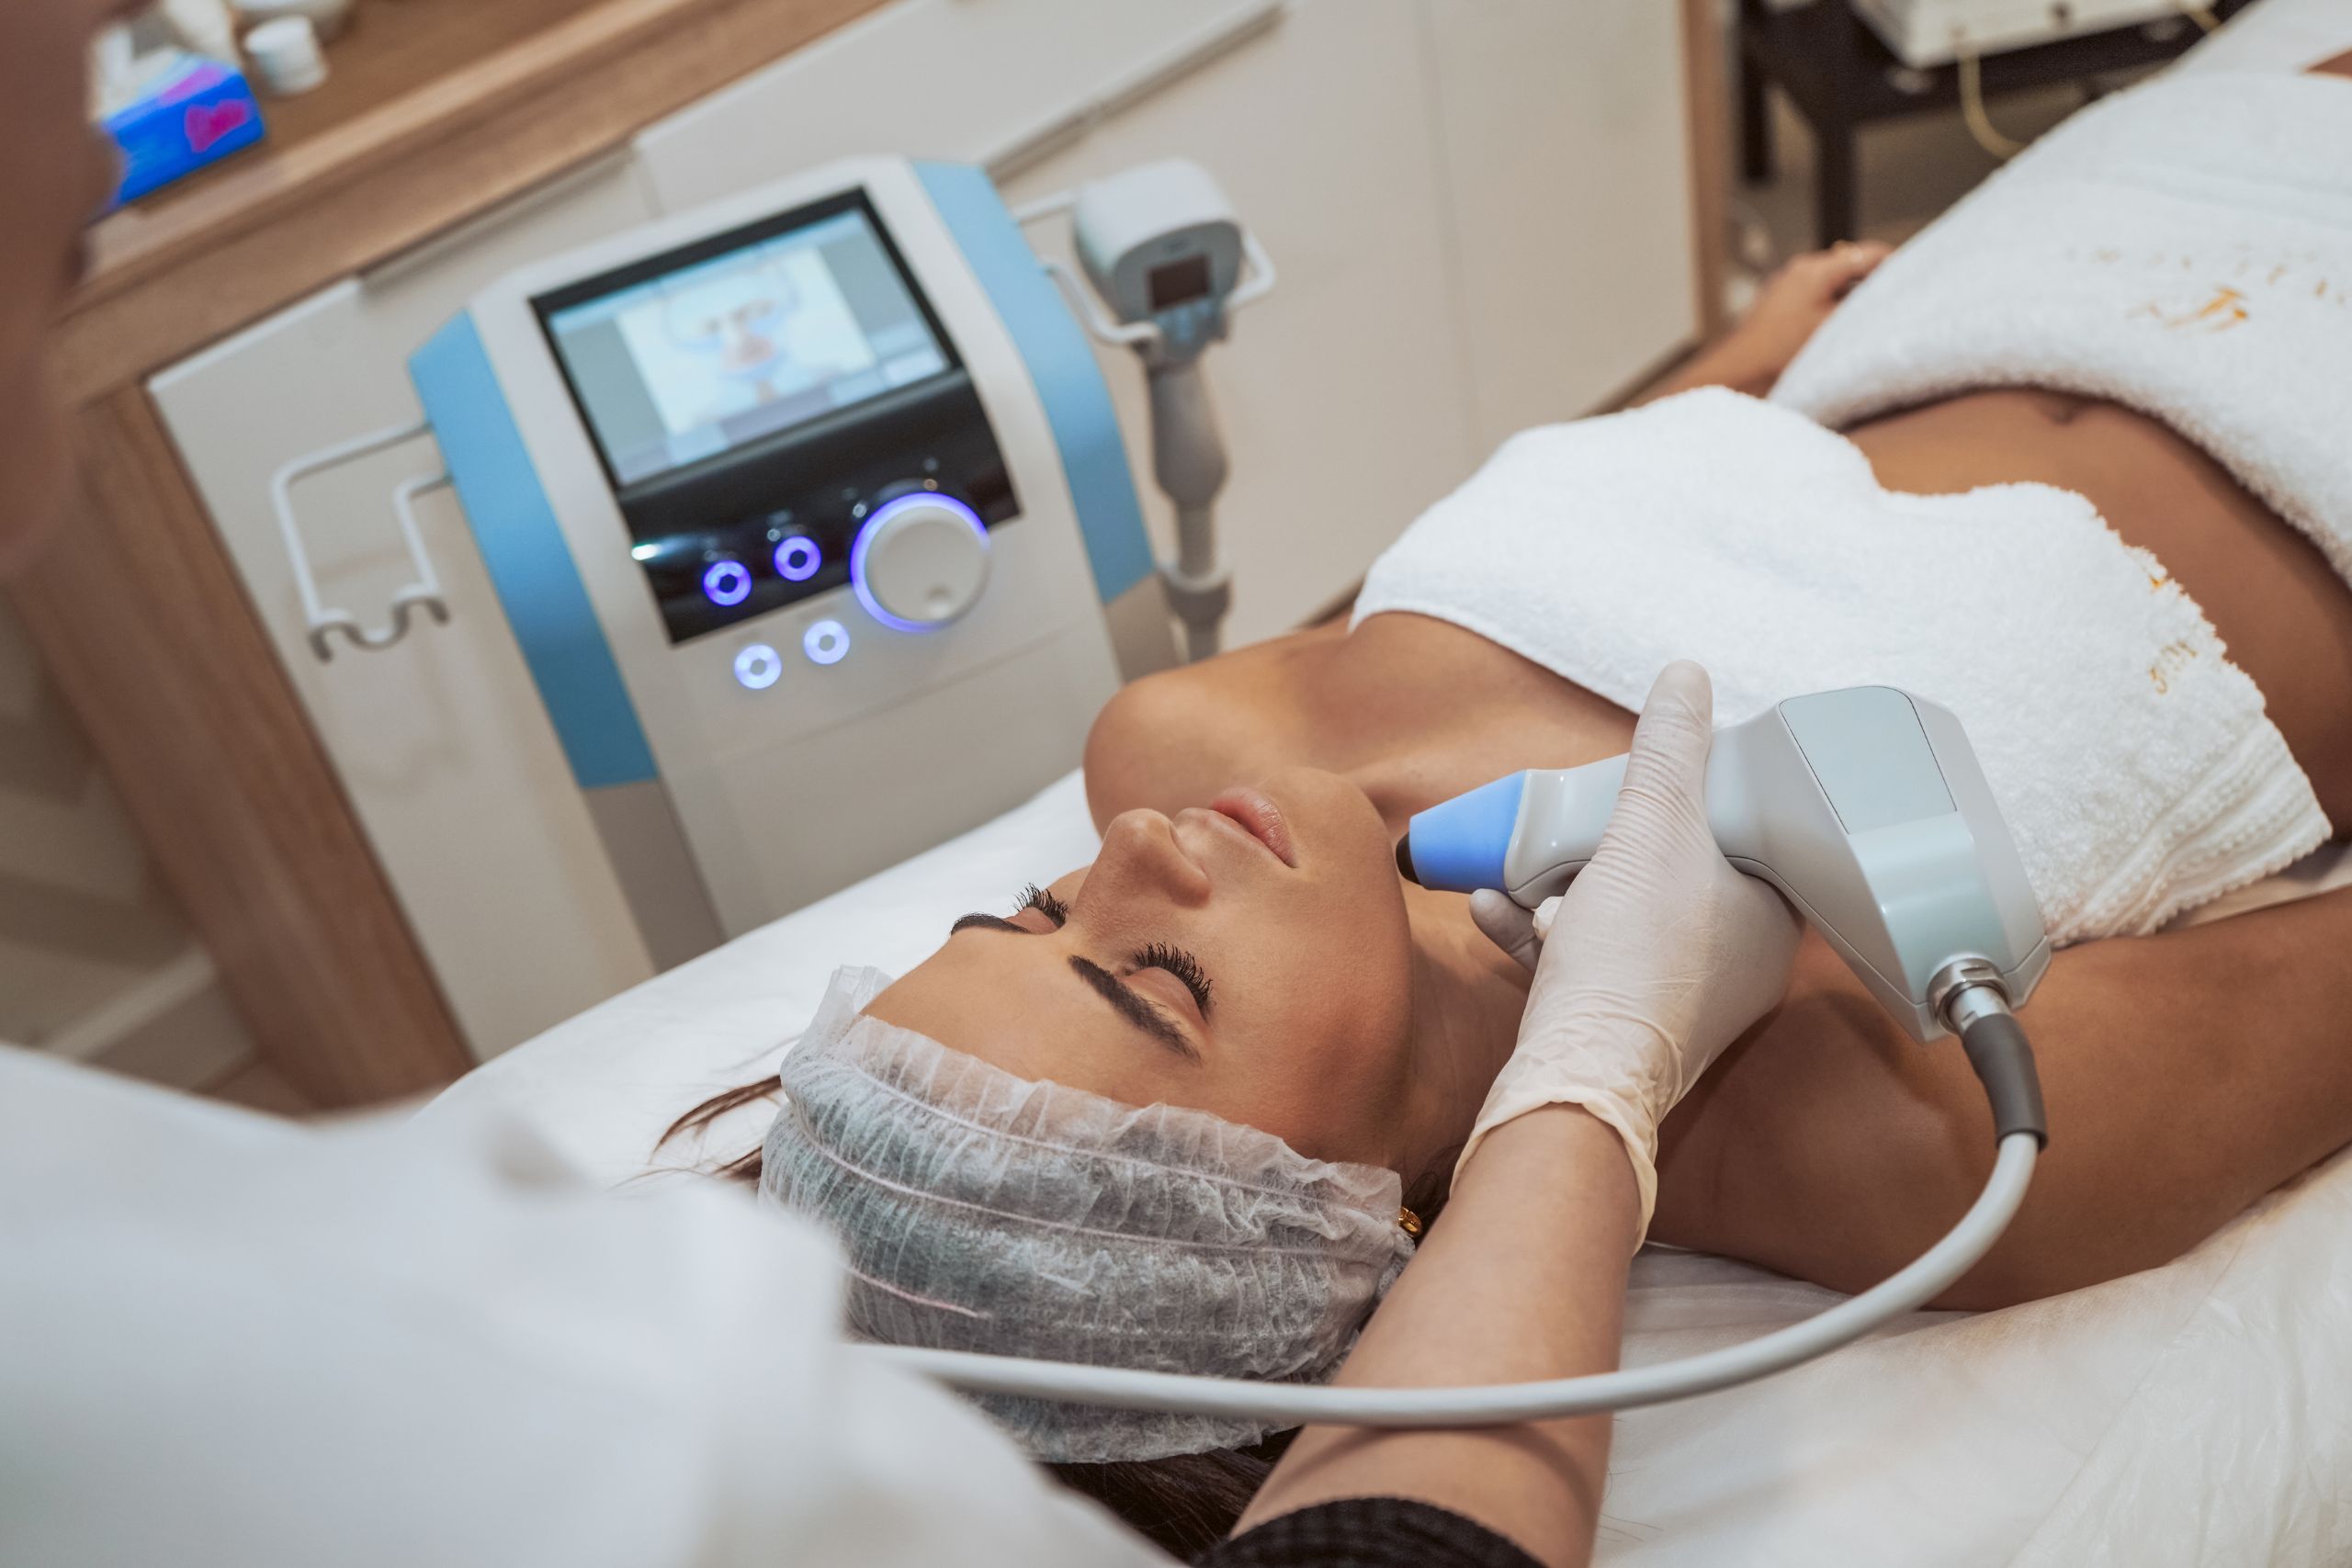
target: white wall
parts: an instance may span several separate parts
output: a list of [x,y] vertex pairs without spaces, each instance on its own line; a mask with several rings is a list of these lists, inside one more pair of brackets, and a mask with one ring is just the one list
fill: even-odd
[[[1182,153],[1214,170],[1277,261],[1283,279],[1210,362],[1235,467],[1220,517],[1238,580],[1231,641],[1287,630],[1347,591],[1418,510],[1455,484],[1512,428],[1590,409],[1695,331],[1678,8],[1665,0],[899,0],[640,136],[634,149],[530,201],[307,301],[156,378],[152,389],[469,1041],[488,1056],[642,978],[648,963],[461,520],[445,495],[422,513],[456,616],[386,653],[312,658],[266,497],[273,467],[343,435],[417,416],[405,355],[485,282],[527,259],[854,151],[989,161],[1017,200],[1149,157]],[[301,493],[305,529],[327,599],[373,621],[405,575],[382,497],[393,479],[432,460],[422,447],[328,478]],[[1152,521],[1169,547],[1164,510],[1151,487],[1139,372],[1123,352],[1102,357]]]
[[1469,360],[1474,446],[1480,457],[1521,428],[1579,416],[1643,379],[1699,329],[1689,118],[1681,81],[1680,6],[1667,0],[1427,0],[1420,10],[1430,44],[1461,333]]

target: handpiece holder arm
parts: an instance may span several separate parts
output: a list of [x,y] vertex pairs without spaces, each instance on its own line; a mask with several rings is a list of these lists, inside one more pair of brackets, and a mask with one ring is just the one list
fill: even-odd
[[1277,275],[1273,262],[1252,231],[1245,229],[1239,236],[1249,265],[1243,278],[1225,302],[1224,310],[1229,316],[1266,297],[1275,286]]
[[1164,336],[1157,324],[1149,320],[1123,323],[1114,319],[1097,298],[1084,287],[1069,265],[1054,257],[1042,257],[1042,265],[1081,324],[1094,338],[1109,345],[1133,348],[1147,354],[1157,350]]
[[[1193,662],[1218,652],[1221,626],[1232,602],[1231,571],[1216,547],[1214,502],[1230,471],[1227,454],[1199,360],[1209,344],[1224,338],[1231,315],[1270,295],[1279,276],[1272,258],[1252,232],[1236,224],[1245,266],[1228,294],[1216,302],[1208,321],[1170,316],[1172,331],[1155,317],[1119,321],[1069,265],[1057,257],[1041,257],[1041,264],[1082,326],[1100,343],[1134,350],[1145,367],[1150,407],[1155,480],[1173,504],[1177,544],[1176,558],[1156,563],[1170,608],[1185,628],[1185,659]],[[1080,191],[1063,191],[1023,205],[1013,215],[1020,225],[1071,212],[1082,205]]]
[[1187,661],[1196,661],[1217,652],[1218,631],[1231,600],[1231,570],[1219,556],[1215,534],[1214,503],[1228,475],[1228,458],[1198,355],[1193,355],[1175,361],[1152,364],[1148,370],[1155,479],[1174,505],[1178,549],[1173,560],[1161,559],[1157,566],[1171,610],[1185,626]]

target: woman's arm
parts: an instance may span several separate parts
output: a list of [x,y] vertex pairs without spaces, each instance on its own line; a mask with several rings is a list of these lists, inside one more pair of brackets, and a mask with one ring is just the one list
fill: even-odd
[[[1993,1252],[1939,1303],[1981,1309],[2052,1294],[2172,1261],[2257,1199],[2352,1140],[2352,889],[2185,930],[2088,943],[2062,952],[2019,1019],[2034,1037],[2052,1138],[2022,1211]],[[1929,1247],[1981,1189],[1995,1153],[1989,1112],[1962,1055],[1949,1039],[1923,1047],[1902,1034],[1826,945],[1808,941],[1786,1002],[1710,1072],[1667,1124],[1657,1235],[1849,1291],[1871,1284]]]
[[[1648,1221],[1658,1123],[1688,1087],[1783,991],[1799,928],[1781,897],[1725,862],[1707,824],[1704,776],[1713,738],[1711,686],[1699,666],[1678,660],[1657,679],[1637,724],[1618,800],[1592,862],[1556,901],[1538,955],[1535,921],[1495,894],[1478,924],[1534,973],[1516,1045],[1473,1125],[1449,1210],[1375,1316],[1340,1374],[1342,1383],[1424,1385],[1550,1380],[1608,1369],[1615,1364],[1628,1263]],[[1349,1497],[1412,1498],[1465,1517],[1553,1565],[1587,1562],[1599,1518],[1608,1449],[1607,1420],[1589,1416],[1459,1431],[1373,1432],[1310,1428],[1295,1443],[1243,1524]]]
[[[1544,1380],[1611,1370],[1617,1361],[1626,1277],[1637,1224],[1634,1180],[1621,1136],[1578,1106],[1555,1106],[1511,1120],[1489,1134],[1463,1171],[1445,1213],[1371,1323],[1337,1381],[1343,1385],[1423,1386]],[[1313,1427],[1301,1433],[1240,1522],[1243,1530],[1303,1507],[1345,1498],[1384,1496],[1421,1500],[1477,1521],[1550,1565],[1587,1562],[1600,1509],[1609,1439],[1609,1418],[1590,1416],[1508,1427],[1452,1431],[1393,1431]]]
[[1892,248],[1881,243],[1847,243],[1791,259],[1768,278],[1743,319],[1726,336],[1705,348],[1640,400],[1645,402],[1706,386],[1721,386],[1759,397],[1764,396],[1840,300],[1887,256]]

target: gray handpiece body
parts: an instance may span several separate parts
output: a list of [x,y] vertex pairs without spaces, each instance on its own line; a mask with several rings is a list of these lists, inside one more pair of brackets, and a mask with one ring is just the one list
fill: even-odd
[[[1731,863],[1779,888],[1916,1039],[1928,1041],[1947,1032],[1930,1004],[1929,987],[1939,971],[1962,958],[1979,958],[1998,973],[2013,1004],[2022,1004],[2045,970],[2051,952],[2038,903],[2018,851],[1957,717],[1939,705],[1893,687],[1860,686],[1793,698],[1713,736],[1707,777],[1708,815],[1717,844]],[[1529,908],[1564,889],[1593,855],[1614,807],[1627,760],[1621,756],[1572,770],[1528,773],[1503,867],[1507,894]]]

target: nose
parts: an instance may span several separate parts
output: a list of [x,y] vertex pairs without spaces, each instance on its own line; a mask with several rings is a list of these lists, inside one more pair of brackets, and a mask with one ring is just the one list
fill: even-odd
[[1108,891],[1114,898],[1161,898],[1190,908],[1206,904],[1211,891],[1207,875],[1177,841],[1170,818],[1156,811],[1138,809],[1120,814],[1105,828],[1102,849],[1087,877],[1086,891],[1090,896]]

